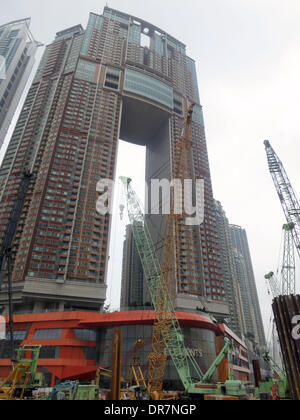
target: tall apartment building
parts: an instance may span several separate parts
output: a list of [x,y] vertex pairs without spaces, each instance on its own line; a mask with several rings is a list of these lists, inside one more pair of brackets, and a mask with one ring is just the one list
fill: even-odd
[[16,21],[0,26],[0,50],[1,62],[4,63],[5,78],[0,78],[0,147],[2,145],[13,117],[22,95],[35,61],[35,56],[37,49],[40,44],[34,40],[29,29],[30,18]]
[[[196,104],[193,116],[193,164],[190,177],[205,179],[205,221],[200,227],[184,228],[179,232],[177,240],[181,278],[177,285],[177,306],[194,309],[207,299],[209,308],[213,313],[228,313],[221,273],[214,206],[202,110],[198,90],[195,62],[187,56],[185,45],[164,31],[140,19],[106,7],[102,16],[91,13],[86,31],[79,25],[59,32],[52,44],[47,46],[9,145],[0,173],[0,239],[5,237],[10,216],[17,197],[24,169],[33,174],[25,199],[13,245],[13,259],[14,301],[20,310],[33,310],[77,308],[100,309],[105,301],[109,238],[111,219],[109,215],[103,216],[96,213],[96,186],[99,180],[105,178],[114,179],[118,138],[147,146],[146,169],[146,180],[171,178],[174,161],[174,150],[181,131],[184,113],[190,101]],[[161,241],[163,216],[153,216],[149,222],[154,243]],[[5,294],[1,294],[0,301],[5,302]]]
[[253,269],[250,251],[246,231],[239,226],[234,225],[230,225],[231,238],[233,246],[236,250],[235,256],[236,266],[238,273],[239,282],[241,287],[241,292],[243,300],[244,313],[246,324],[247,332],[252,334],[257,342],[262,348],[266,346],[266,341],[262,318]]
[[234,269],[236,274],[241,296],[241,300],[242,304],[244,325],[243,333],[246,338],[249,334],[255,338],[257,338],[257,334],[255,334],[255,326],[253,322],[253,318],[251,314],[251,308],[249,300],[249,296],[247,290],[247,283],[248,285],[247,277],[247,273],[244,256],[236,249],[232,247]]
[[244,314],[244,310],[240,285],[238,279],[241,277],[237,275],[235,256],[236,252],[233,248],[232,243],[229,222],[221,203],[219,201],[215,201],[217,226],[219,239],[219,245],[221,253],[222,274],[225,286],[225,292],[227,301],[229,305],[229,314],[227,318],[228,325],[241,339],[246,333],[246,328]]
[[120,304],[121,310],[132,307],[142,307],[144,304],[144,276],[142,264],[137,250],[131,225],[126,226],[126,234],[123,247],[122,277],[121,290],[121,297]]

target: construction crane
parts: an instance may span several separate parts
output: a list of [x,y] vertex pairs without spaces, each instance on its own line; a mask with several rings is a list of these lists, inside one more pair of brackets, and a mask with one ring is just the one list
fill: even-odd
[[293,237],[294,223],[283,225],[283,243],[282,258],[281,267],[278,268],[278,273],[280,269],[280,278],[273,272],[271,272],[264,277],[268,282],[270,286],[273,298],[283,295],[291,295],[296,293],[295,257]]
[[280,285],[279,280],[274,272],[270,272],[269,274],[265,275],[265,278],[270,286],[271,291],[272,295],[274,298],[280,295],[281,293]]
[[269,363],[272,369],[277,376],[282,379],[285,377],[286,377],[286,373],[285,369],[279,366],[273,359],[269,353],[270,352],[266,352],[263,356],[263,359],[268,363]]
[[264,144],[265,146],[268,162],[270,172],[279,198],[288,224],[294,226],[292,231],[294,243],[300,258],[300,207],[299,202],[283,165],[279,158],[272,147],[269,141],[265,140]]
[[289,386],[287,376],[285,369],[280,367],[271,356],[267,351],[263,356],[264,361],[269,364],[274,373],[276,377],[267,381],[259,383],[259,393],[267,393],[272,395],[272,399],[289,399],[290,395]]
[[[151,351],[149,355],[148,374],[148,386],[150,394],[157,393],[162,393],[163,381],[167,364],[166,338],[172,339],[172,335],[168,333],[172,327],[174,316],[174,302],[176,290],[176,281],[180,280],[179,248],[176,242],[184,223],[184,215],[180,214],[175,214],[174,207],[174,194],[171,194],[170,201],[170,213],[167,218],[161,260],[161,264],[157,260],[154,266],[158,269],[155,275],[161,277],[160,281],[155,281],[155,292],[153,289],[153,296],[155,296],[156,318],[153,328]],[[184,181],[191,178],[192,158],[191,150],[192,146],[192,119],[194,104],[191,104],[188,108],[184,121],[182,132],[175,149],[175,153],[172,179],[180,180],[183,187]],[[167,289],[171,297],[170,302],[166,301],[166,293]],[[189,242],[193,240],[193,234],[186,229],[186,234],[190,234]],[[178,340],[178,335],[174,340]],[[125,178],[125,186],[127,181]]]
[[[183,229],[189,238],[189,243],[193,242],[193,230],[187,228],[184,213],[175,211],[175,207],[179,204],[183,210],[183,194],[181,198],[181,203],[175,202],[174,191],[170,198],[170,213],[167,219],[161,260],[159,262],[144,216],[141,205],[131,185],[131,180],[123,177],[121,179],[124,184],[129,218],[132,226],[133,233],[142,264],[155,311],[155,322],[153,328],[151,352],[149,356],[148,377],[148,389],[149,395],[162,395],[162,388],[167,362],[167,350],[170,355],[185,389],[191,391],[193,384],[191,373],[191,367],[194,373],[203,383],[211,378],[209,374],[204,375],[194,358],[185,346],[184,339],[175,310],[175,296],[177,284],[181,277],[180,256],[180,249],[178,241]],[[181,181],[181,186],[185,185],[185,180],[192,178],[192,120],[194,104],[190,104],[187,110],[181,134],[176,146],[172,178]],[[218,361],[210,368],[215,371]],[[191,272],[195,271],[195,267],[189,267]],[[229,343],[225,343],[225,350],[229,346]],[[198,391],[202,384],[198,384]]]
[[[225,338],[225,344],[224,348],[205,375],[202,372],[191,352],[186,348],[182,331],[175,311],[173,299],[165,276],[161,275],[161,270],[160,265],[144,215],[141,204],[136,194],[131,185],[131,179],[123,177],[121,177],[126,192],[128,216],[131,223],[135,241],[140,257],[148,287],[152,299],[157,321],[163,320],[165,322],[160,324],[166,327],[161,329],[160,333],[163,340],[163,357],[167,357],[167,351],[171,357],[186,392],[191,395],[204,395],[215,394],[224,392],[230,395],[245,395],[245,390],[243,382],[239,381],[234,381],[230,375],[228,381],[224,384],[217,385],[208,383],[224,357],[232,352],[232,344],[229,340]],[[193,370],[193,377],[198,378],[198,381],[193,379],[191,373],[191,367]],[[156,391],[151,393],[151,389],[148,384],[151,397]]]
[[[189,360],[194,365],[198,372],[199,376],[203,375],[191,355],[184,346],[184,338],[176,315],[174,306],[168,286],[165,277],[161,275],[160,263],[157,256],[148,227],[145,221],[141,203],[131,185],[131,179],[122,177],[121,180],[124,185],[126,194],[128,215],[132,228],[135,241],[140,257],[148,287],[152,300],[156,315],[156,320],[164,320],[166,327],[161,331],[157,331],[158,339],[162,340],[163,353],[158,352],[157,360],[151,359],[152,365],[152,369],[155,362],[164,368],[164,364],[167,356],[166,351],[166,347],[170,354],[184,384],[187,388],[191,380],[189,365]],[[161,310],[160,304],[164,305],[164,310]],[[158,323],[154,324],[157,328]]]
[[[160,273],[161,278],[157,285],[155,298],[156,304],[156,320],[153,327],[152,344],[149,357],[148,374],[148,385],[150,394],[162,392],[163,384],[167,363],[166,342],[166,338],[172,339],[170,332],[172,328],[172,322],[176,290],[177,287],[176,280],[179,282],[181,276],[180,267],[179,248],[177,242],[184,224],[184,214],[176,214],[175,210],[174,191],[170,198],[170,212],[167,218],[162,253],[161,258]],[[176,145],[172,179],[180,180],[182,188],[186,179],[191,179],[192,157],[192,120],[194,104],[191,104],[187,110],[182,129],[181,135]],[[189,228],[185,227],[185,233],[190,235],[187,242],[192,243],[193,237]],[[170,302],[166,302],[166,290],[168,290],[171,298]],[[179,203],[183,209],[183,202]],[[178,335],[175,340],[178,340]]]
[[146,344],[143,340],[139,339],[134,344],[134,353],[131,360],[130,364],[129,381],[129,395],[134,391],[135,399],[149,399],[154,397],[165,400],[178,400],[178,393],[176,392],[171,393],[169,392],[159,394],[152,392],[152,394],[149,394],[149,387],[147,384],[146,379],[142,370],[140,360],[139,354]]
[[135,382],[136,386],[147,388],[147,386],[145,378],[141,368],[139,354],[145,345],[144,341],[140,339],[134,343],[134,350],[135,348],[134,354],[131,361],[130,366],[129,381],[130,387],[134,385]]
[[[162,394],[163,381],[167,364],[167,359],[166,346],[168,346],[165,340],[172,337],[170,333],[174,319],[174,301],[176,290],[176,281],[179,277],[180,271],[175,272],[176,263],[175,259],[178,251],[178,246],[176,246],[176,239],[178,235],[180,215],[175,215],[174,208],[174,195],[171,193],[170,202],[170,213],[167,218],[161,259],[161,263],[157,260],[155,265],[156,271],[155,289],[151,295],[155,300],[156,319],[153,328],[151,351],[149,355],[148,374],[148,390],[150,395],[154,393]],[[175,151],[175,162],[173,170],[173,179],[180,179],[183,185],[184,179],[189,179],[191,164],[192,126],[193,104],[188,109],[184,122],[182,132]],[[167,295],[170,297],[169,301],[165,300]],[[178,334],[175,341],[181,336]],[[177,324],[174,331],[178,330]],[[152,238],[149,236],[150,243]],[[127,181],[125,178],[125,186]],[[160,277],[159,281],[156,280]]]
[[294,223],[290,223],[283,226],[284,238],[283,259],[282,262],[281,274],[282,290],[282,295],[289,295],[296,294],[296,290],[295,259],[294,245],[293,238],[293,234],[295,227]]

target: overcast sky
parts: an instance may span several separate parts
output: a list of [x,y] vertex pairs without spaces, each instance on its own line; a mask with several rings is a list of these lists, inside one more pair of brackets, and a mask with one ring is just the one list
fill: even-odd
[[[215,198],[221,201],[231,223],[239,224],[247,230],[265,326],[268,330],[271,307],[263,276],[272,269],[276,269],[281,237],[281,228],[285,220],[268,170],[263,141],[268,138],[283,162],[296,191],[300,191],[299,166],[299,147],[300,129],[299,116],[300,94],[300,0],[126,0],[110,0],[109,6],[149,21],[172,35],[187,45],[188,55],[196,60],[201,100],[203,106],[212,179]],[[106,1],[94,0],[77,1],[73,0],[53,0],[49,2],[38,0],[15,0],[3,4],[1,8],[0,24],[20,18],[32,16],[31,29],[36,39],[45,44],[52,42],[56,32],[79,23],[86,27],[89,12],[102,13]],[[121,162],[122,170],[126,168],[126,162]],[[133,163],[127,161],[127,167]]]

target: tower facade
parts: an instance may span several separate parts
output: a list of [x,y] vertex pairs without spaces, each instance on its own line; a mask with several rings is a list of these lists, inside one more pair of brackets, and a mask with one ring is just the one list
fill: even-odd
[[243,309],[241,292],[237,270],[235,256],[236,258],[236,253],[232,245],[229,223],[222,205],[219,201],[215,201],[216,209],[216,214],[219,243],[221,254],[222,273],[225,286],[225,293],[229,308],[228,325],[239,337],[243,337],[245,334],[245,323]]
[[39,44],[33,38],[29,29],[30,19],[23,19],[0,26],[0,52],[3,75],[0,78],[0,148],[3,143],[14,114],[18,105],[31,72],[35,61],[35,54]]
[[129,308],[140,307],[144,306],[144,292],[143,288],[144,284],[144,277],[142,264],[137,250],[131,225],[126,226],[126,234],[123,246],[122,278],[121,289],[121,295],[120,304],[121,310],[125,310]]
[[[205,219],[203,225],[193,227],[191,236],[182,229],[176,239],[179,248],[181,277],[177,285],[177,306],[195,310],[201,300],[209,303],[211,312],[225,313],[227,308],[221,271],[213,197],[202,110],[198,90],[195,62],[186,55],[185,45],[157,27],[140,19],[106,7],[102,16],[91,12],[86,31],[80,25],[59,32],[51,45],[47,46],[11,140],[0,173],[0,235],[4,238],[13,205],[17,197],[24,169],[32,174],[13,243],[13,274],[15,303],[30,310],[78,308],[100,309],[105,300],[107,267],[111,218],[109,214],[102,216],[96,212],[97,193],[96,186],[100,179],[114,179],[119,139],[146,146],[147,150],[145,179],[149,184],[152,179],[171,179],[176,143],[181,133],[184,114],[190,102],[196,103],[193,118],[193,166],[190,170],[192,179],[205,179]],[[161,249],[165,218],[160,215],[149,215],[149,224],[154,241]]]
[[266,341],[262,318],[253,269],[250,251],[246,231],[239,226],[234,225],[230,225],[230,229],[233,246],[236,250],[235,258],[239,281],[241,288],[241,292],[243,300],[244,313],[246,322],[247,332],[251,334],[262,348],[266,348]]

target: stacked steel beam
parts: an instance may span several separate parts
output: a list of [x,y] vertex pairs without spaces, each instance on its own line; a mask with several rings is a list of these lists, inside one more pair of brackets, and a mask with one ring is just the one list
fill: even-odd
[[274,299],[273,306],[273,310],[280,341],[282,352],[287,374],[292,400],[300,400],[300,323],[299,319],[300,315],[300,295],[291,295],[289,296],[280,296]]

